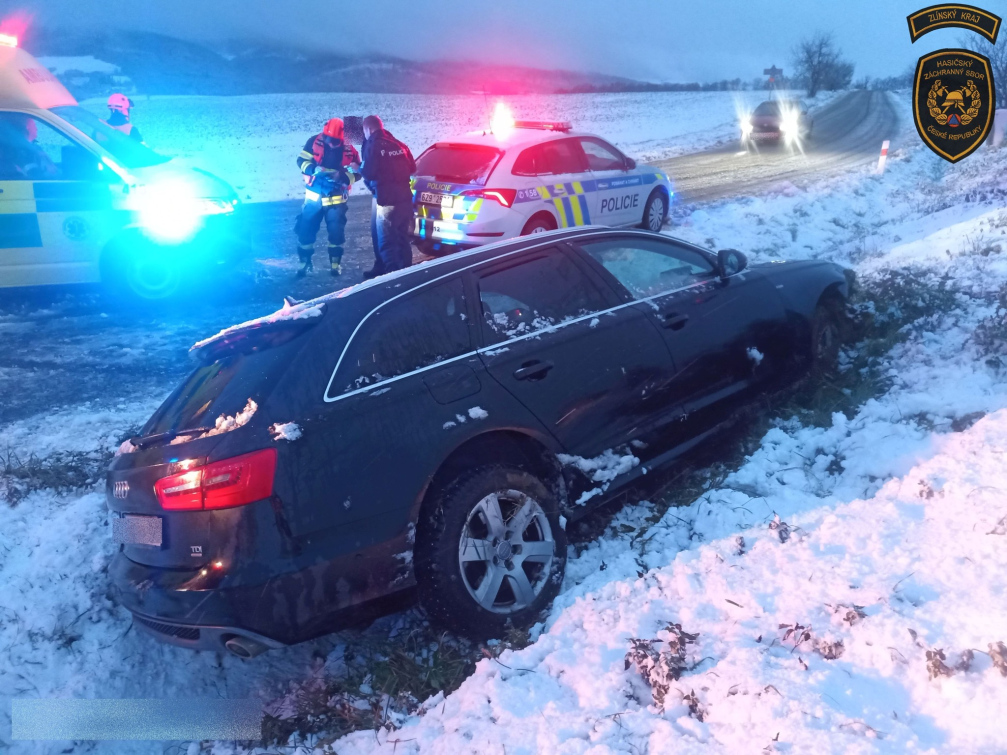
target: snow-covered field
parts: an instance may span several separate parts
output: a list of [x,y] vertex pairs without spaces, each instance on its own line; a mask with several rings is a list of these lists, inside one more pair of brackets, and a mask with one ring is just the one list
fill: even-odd
[[[496,99],[479,95],[277,94],[234,97],[172,96],[136,97],[132,118],[148,144],[164,154],[185,158],[231,182],[245,200],[268,201],[299,197],[303,191],[293,160],[310,135],[318,133],[328,118],[352,115],[380,114],[389,130],[410,146],[415,155],[439,139],[487,127]],[[738,113],[754,108],[766,96],[765,92],[714,92],[698,93],[530,95],[505,98],[517,119],[570,121],[577,129],[605,136],[630,155],[642,160],[663,158],[712,146],[738,137]],[[90,100],[83,104],[97,114],[105,114],[104,101]],[[835,93],[822,93],[811,105],[827,102]]]
[[[956,167],[945,164],[912,142],[892,154],[883,178],[863,171],[802,189],[784,186],[770,195],[681,210],[673,234],[716,247],[737,246],[755,259],[825,257],[853,267],[867,281],[901,270],[934,291],[948,291],[943,305],[911,322],[883,348],[853,345],[841,363],[884,380],[881,393],[818,426],[789,415],[777,416],[754,452],[726,477],[711,477],[707,490],[652,521],[656,506],[645,502],[620,510],[606,533],[570,557],[564,589],[530,645],[483,660],[454,693],[432,697],[417,710],[389,714],[389,725],[340,738],[311,736],[300,749],[271,747],[263,752],[413,753],[868,752],[1007,752],[1001,714],[1007,707],[1007,660],[998,648],[1007,638],[1007,301],[998,304],[997,293],[1007,292],[1007,151],[981,151]],[[0,499],[0,696],[132,697],[257,696],[275,700],[292,681],[296,687],[275,710],[296,709],[298,684],[346,672],[345,649],[337,637],[267,654],[252,661],[161,646],[130,629],[129,616],[106,598],[105,571],[113,552],[99,483],[69,492],[37,489],[13,505]],[[3,446],[24,458],[113,449],[127,428],[145,419],[160,397],[103,411],[74,407],[0,427]],[[100,752],[151,752],[150,743],[102,743]],[[68,743],[18,743],[17,752],[63,752]],[[220,741],[188,748],[226,754],[242,748]],[[881,308],[874,317],[906,319],[905,313]],[[645,139],[643,124],[620,141]],[[0,748],[11,729],[0,724]],[[360,699],[375,699],[365,684]]]

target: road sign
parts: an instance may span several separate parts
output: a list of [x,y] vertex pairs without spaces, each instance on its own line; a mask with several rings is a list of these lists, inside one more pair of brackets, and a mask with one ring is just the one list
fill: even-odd
[[772,82],[783,75],[783,70],[778,68],[774,65],[764,70],[763,74],[769,76],[769,81]]

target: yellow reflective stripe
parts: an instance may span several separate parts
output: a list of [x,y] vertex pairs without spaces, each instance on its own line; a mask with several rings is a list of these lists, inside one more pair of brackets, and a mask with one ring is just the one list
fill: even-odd
[[582,184],[579,182],[572,182],[572,184],[575,194],[584,194],[584,190]]
[[319,199],[320,195],[316,192],[310,190],[306,190],[305,195],[306,200],[315,201]]
[[302,150],[299,156],[300,157],[309,160],[313,160],[314,158],[313,154],[308,152],[304,150]]
[[540,196],[544,201],[550,199],[550,194],[547,188],[542,186],[536,188]]
[[552,200],[559,217],[560,227],[566,227],[570,226],[561,198],[557,198]]
[[573,216],[573,224],[579,226],[584,224],[584,218],[579,198],[575,196],[571,198],[570,203]]
[[323,197],[322,202],[323,206],[328,206],[341,204],[346,202],[346,198],[342,196],[335,196]]

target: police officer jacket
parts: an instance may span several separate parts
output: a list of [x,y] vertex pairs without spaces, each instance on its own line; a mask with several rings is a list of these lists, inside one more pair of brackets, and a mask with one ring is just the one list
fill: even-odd
[[362,174],[367,186],[374,194],[378,204],[384,206],[407,203],[411,203],[412,199],[410,180],[416,169],[416,164],[408,147],[396,139],[385,129],[371,134],[370,138],[365,141],[362,150]]

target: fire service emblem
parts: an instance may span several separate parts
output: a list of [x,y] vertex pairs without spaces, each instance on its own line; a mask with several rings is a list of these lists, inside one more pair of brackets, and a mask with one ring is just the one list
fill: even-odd
[[963,49],[943,49],[919,58],[915,74],[913,92],[913,111],[916,128],[924,143],[938,155],[952,163],[960,161],[976,150],[988,135],[994,112],[994,84],[989,60],[983,55]]

